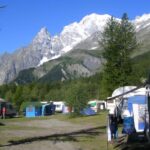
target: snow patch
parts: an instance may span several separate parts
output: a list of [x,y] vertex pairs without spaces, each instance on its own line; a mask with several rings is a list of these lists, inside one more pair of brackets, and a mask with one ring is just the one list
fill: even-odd
[[50,57],[52,58],[48,60],[51,60],[56,59],[62,56],[59,54],[57,55],[56,55],[52,57]]
[[91,49],[93,50],[97,48],[98,47],[92,47]]
[[39,66],[48,61],[50,60],[46,57],[43,57],[38,65]]
[[144,14],[141,16],[137,16],[134,21],[136,23],[147,21],[149,18],[150,20],[150,14]]
[[71,46],[67,46],[65,47],[61,50],[63,55],[64,52],[65,53],[69,52],[73,47]]
[[148,23],[144,25],[143,28],[147,28],[145,27],[150,26],[150,23]]
[[46,62],[50,61],[51,60],[57,59],[57,58],[61,57],[60,53],[59,55],[56,55],[52,57],[49,59],[47,57],[43,57],[40,62],[37,66],[40,66]]

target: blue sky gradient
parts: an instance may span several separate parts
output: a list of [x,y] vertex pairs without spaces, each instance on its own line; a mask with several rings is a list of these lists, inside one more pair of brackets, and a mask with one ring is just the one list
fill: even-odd
[[6,5],[7,7],[3,9],[0,9],[0,54],[6,52],[10,53],[14,51],[18,48],[28,45],[32,40],[38,31],[43,27],[47,27],[49,32],[52,36],[60,33],[64,26],[76,21],[79,21],[85,16],[92,13],[104,14],[108,14],[120,18],[124,12],[127,12],[130,19],[134,19],[136,16],[140,16],[145,13],[150,13],[150,0],[0,0],[0,5]]

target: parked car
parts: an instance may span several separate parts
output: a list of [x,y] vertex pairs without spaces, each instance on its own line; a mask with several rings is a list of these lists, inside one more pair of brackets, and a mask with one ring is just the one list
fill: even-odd
[[6,116],[11,117],[17,116],[16,115],[16,111],[14,107],[11,103],[1,99],[0,102],[0,116],[2,116],[2,108],[5,107],[6,108],[6,112],[5,116],[8,117]]

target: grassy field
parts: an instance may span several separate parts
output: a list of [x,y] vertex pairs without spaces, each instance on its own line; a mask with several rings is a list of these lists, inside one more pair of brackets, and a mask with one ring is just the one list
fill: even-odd
[[[46,117],[28,118],[16,118],[10,119],[0,120],[0,135],[1,133],[0,140],[0,149],[6,149],[6,144],[8,149],[9,149],[15,145],[14,143],[19,143],[19,145],[23,147],[26,143],[32,143],[32,146],[36,145],[39,140],[44,142],[45,141],[67,142],[77,149],[80,150],[107,150],[107,146],[106,125],[106,112],[100,112],[99,114],[94,116],[84,117],[70,118],[70,117],[66,115],[58,114],[51,116]],[[108,150],[113,150],[112,145],[108,145]]]
[[[107,143],[106,125],[107,119],[107,112],[103,111],[97,115],[85,117],[81,117],[71,118],[67,115],[57,114],[50,116],[46,117],[26,118],[24,117],[0,120],[0,150],[24,150],[33,149],[31,150],[38,149],[42,144],[41,150],[47,150],[45,149],[52,150],[67,150],[65,149],[72,150],[114,150],[113,146],[117,150],[121,149],[132,150],[150,150],[150,144],[145,142],[137,141],[132,142],[128,143],[122,143],[120,147],[115,147],[119,143],[111,144]],[[122,130],[122,125],[119,125],[119,134]],[[58,144],[59,148],[56,147]],[[51,147],[50,149],[46,147]]]

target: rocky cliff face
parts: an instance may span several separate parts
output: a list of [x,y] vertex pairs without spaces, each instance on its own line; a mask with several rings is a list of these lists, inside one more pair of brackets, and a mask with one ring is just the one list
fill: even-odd
[[1,56],[0,61],[0,70],[2,70],[0,73],[0,84],[9,82],[10,81],[14,79],[14,78],[19,72],[21,70],[34,67],[37,66],[45,61],[45,57],[47,62],[47,59],[53,57],[53,53],[51,43],[51,38],[49,34],[46,29],[47,28],[42,28],[40,32],[38,33],[29,46],[22,48],[18,49],[15,53],[11,54],[6,54]]
[[[20,71],[26,69],[40,66],[44,63],[50,60],[52,60],[61,57],[70,51],[72,51],[78,49],[83,49],[90,50],[97,49],[99,45],[99,42],[101,38],[101,34],[103,31],[107,21],[110,17],[109,15],[104,15],[93,14],[86,16],[79,22],[75,22],[69,25],[64,27],[64,28],[60,34],[53,37],[51,37],[46,28],[42,28],[37,34],[29,45],[25,47],[21,48],[17,50],[12,54],[5,54],[0,57],[0,84],[7,83],[11,81],[17,76]],[[144,48],[146,50],[148,46],[147,45],[149,44],[148,40],[150,36],[150,15],[148,14],[149,15],[144,15],[140,17],[138,17],[134,20],[132,21],[135,25],[139,41],[147,41]],[[95,64],[91,63],[91,60],[88,58],[84,58],[83,61],[83,65],[88,64],[89,66],[91,65],[90,69],[95,68]],[[72,67],[67,66],[69,71],[71,67],[75,70],[76,66],[78,69],[78,65],[72,65],[70,66]],[[66,68],[64,69],[63,67],[63,73]],[[78,71],[81,72],[83,71]]]

